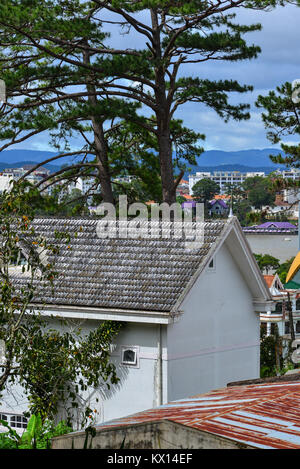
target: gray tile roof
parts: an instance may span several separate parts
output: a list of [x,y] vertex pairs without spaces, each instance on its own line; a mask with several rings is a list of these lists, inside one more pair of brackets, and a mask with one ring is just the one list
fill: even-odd
[[[55,231],[62,232],[66,231],[71,235],[71,239],[68,246],[61,240],[59,255],[55,256],[56,269],[59,273],[59,277],[54,281],[54,292],[49,288],[43,290],[35,296],[35,301],[48,304],[67,305],[116,309],[159,311],[170,311],[205,258],[210,250],[222,236],[222,233],[229,222],[222,220],[205,222],[205,231],[204,244],[198,249],[188,249],[184,239],[124,239],[117,237],[110,239],[102,239],[98,237],[96,231],[98,219],[56,218],[35,218],[34,225],[36,232],[47,238],[49,242],[58,243],[55,239]],[[20,285],[27,281],[20,275],[15,280]],[[54,261],[50,255],[48,262]]]

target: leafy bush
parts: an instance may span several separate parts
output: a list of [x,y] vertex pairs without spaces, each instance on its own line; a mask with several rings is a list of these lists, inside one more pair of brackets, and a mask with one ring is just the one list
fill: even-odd
[[9,430],[4,433],[0,433],[0,449],[50,449],[51,445],[51,439],[54,437],[66,434],[72,432],[72,428],[64,421],[59,422],[55,427],[53,422],[48,421],[42,422],[39,414],[37,415],[33,415],[29,420],[27,428],[21,436],[4,421],[0,421],[1,425],[5,426]]

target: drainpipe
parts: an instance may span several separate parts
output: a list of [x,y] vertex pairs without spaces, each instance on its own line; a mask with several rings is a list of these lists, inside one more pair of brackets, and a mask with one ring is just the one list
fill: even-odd
[[160,323],[158,326],[158,334],[157,355],[157,381],[156,379],[157,385],[156,393],[157,397],[157,406],[159,406],[163,404],[163,379],[162,358],[162,326]]

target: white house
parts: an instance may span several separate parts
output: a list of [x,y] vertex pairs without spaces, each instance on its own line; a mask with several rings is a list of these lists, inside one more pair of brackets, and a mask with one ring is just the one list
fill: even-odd
[[[98,423],[138,412],[170,401],[224,387],[229,382],[259,377],[260,337],[260,313],[271,310],[272,298],[239,224],[238,220],[234,217],[227,220],[205,221],[204,244],[196,249],[188,247],[184,238],[159,239],[122,239],[118,237],[103,239],[96,236],[97,220],[90,218],[83,219],[39,218],[35,220],[35,230],[54,242],[54,231],[68,231],[71,235],[70,250],[62,243],[60,254],[56,260],[56,268],[61,274],[55,282],[54,294],[43,290],[42,299],[37,296],[35,300],[37,307],[42,307],[43,315],[53,316],[52,325],[60,328],[58,318],[65,318],[70,327],[80,322],[82,334],[96,327],[99,321],[110,320],[122,321],[124,326],[116,341],[111,360],[116,364],[120,383],[109,391],[102,387],[90,390],[84,398],[87,403],[98,411]],[[26,408],[26,400],[20,391],[11,390],[1,402],[0,414],[20,415]],[[17,278],[20,285],[27,279]]]
[[272,324],[277,324],[278,328],[278,332],[286,346],[291,339],[290,321],[289,314],[289,306],[292,312],[294,333],[296,338],[299,338],[300,334],[300,294],[299,289],[293,288],[289,288],[288,286],[284,286],[280,280],[277,274],[273,275],[264,275],[264,278],[269,288],[275,305],[275,309],[266,313],[261,313],[260,318],[261,318],[261,322],[266,324],[266,331],[269,336],[272,332]]

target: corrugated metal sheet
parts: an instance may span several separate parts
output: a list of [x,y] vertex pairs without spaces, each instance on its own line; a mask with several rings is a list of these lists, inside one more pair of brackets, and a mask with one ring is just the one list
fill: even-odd
[[180,400],[127,417],[97,426],[98,430],[166,419],[194,428],[250,445],[256,448],[281,449],[300,449],[300,382],[282,382],[280,383],[260,384],[234,387],[213,391],[206,394]]

